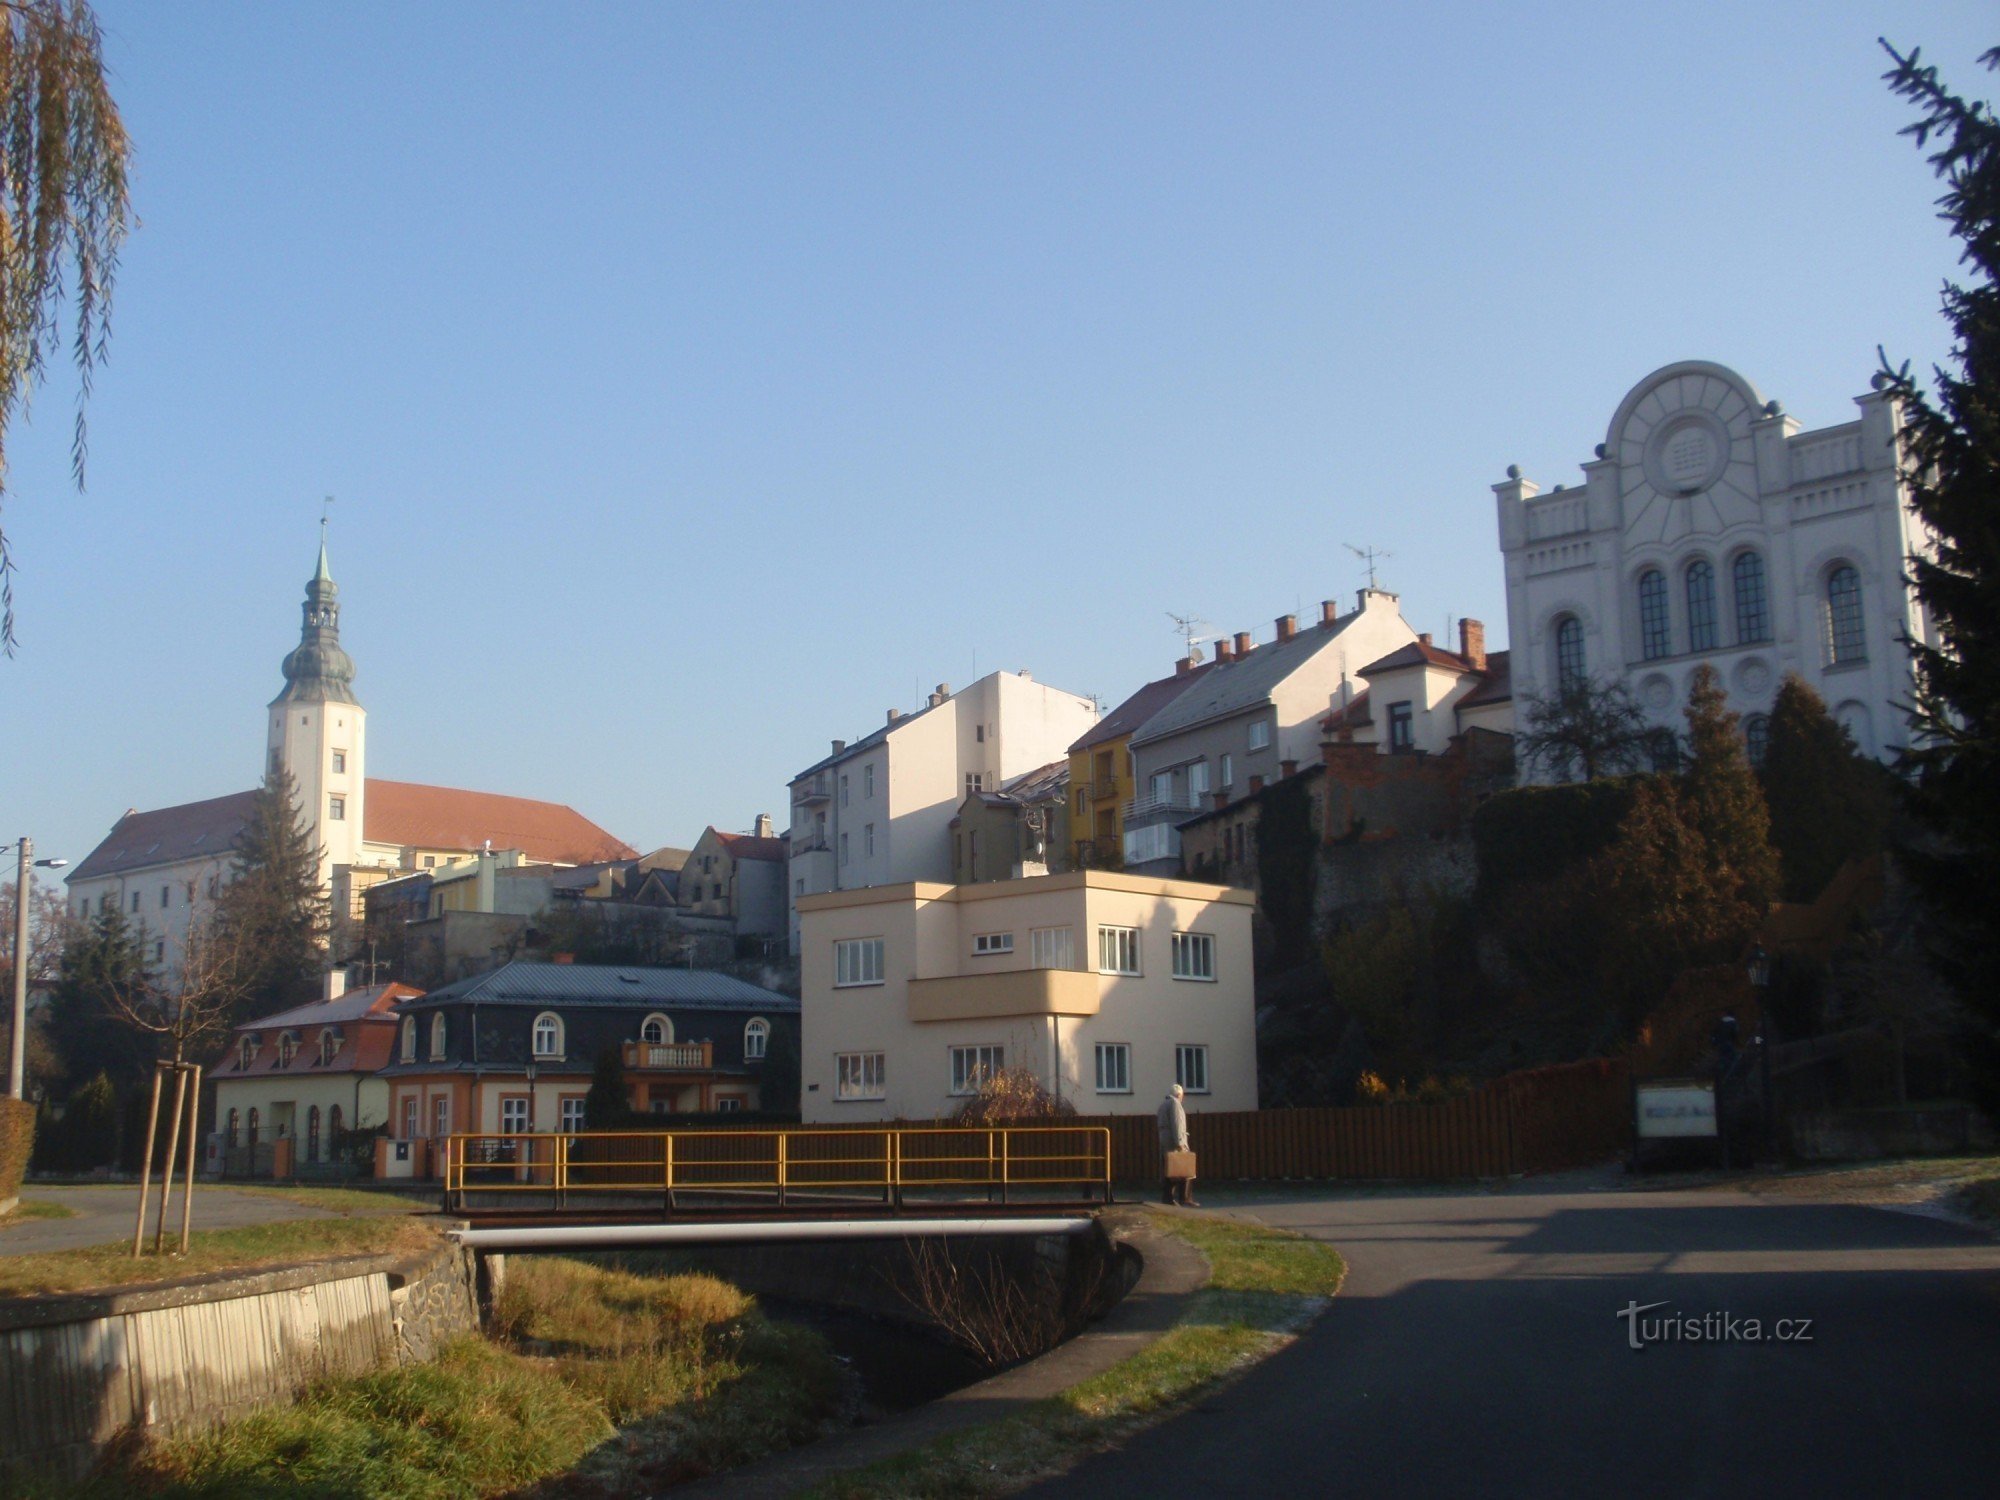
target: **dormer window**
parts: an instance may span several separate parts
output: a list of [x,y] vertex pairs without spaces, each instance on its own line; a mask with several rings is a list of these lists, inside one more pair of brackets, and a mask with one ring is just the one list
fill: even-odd
[[416,1061],[417,1039],[417,1022],[415,1016],[407,1016],[403,1019],[400,1040],[400,1061],[407,1063]]
[[280,1034],[278,1046],[280,1067],[289,1067],[296,1055],[299,1039],[297,1033],[289,1030]]
[[746,1061],[761,1060],[766,1054],[770,1031],[770,1024],[762,1018],[754,1018],[745,1024],[743,1054]]
[[331,1066],[343,1043],[343,1037],[337,1028],[326,1028],[321,1031],[319,1038],[318,1059],[321,1066]]
[[563,1026],[560,1018],[551,1012],[544,1012],[535,1018],[532,1028],[532,1055],[536,1058],[559,1058],[563,1052]]
[[640,1035],[642,1041],[651,1044],[659,1044],[672,1043],[674,1036],[674,1032],[671,1020],[662,1014],[655,1013],[647,1017],[642,1024]]
[[447,1023],[445,1014],[441,1011],[434,1015],[431,1027],[430,1056],[433,1061],[442,1060],[445,1055],[447,1036]]
[[238,1071],[246,1071],[251,1067],[260,1048],[260,1039],[255,1033],[243,1036],[239,1041],[238,1054]]

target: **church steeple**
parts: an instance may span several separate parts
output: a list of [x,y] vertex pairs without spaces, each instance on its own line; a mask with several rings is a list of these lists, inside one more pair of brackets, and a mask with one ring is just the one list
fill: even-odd
[[300,645],[285,657],[282,669],[287,683],[273,704],[305,701],[358,704],[351,687],[355,672],[354,663],[339,645],[337,589],[331,577],[327,560],[326,521],[323,517],[316,572],[306,586]]

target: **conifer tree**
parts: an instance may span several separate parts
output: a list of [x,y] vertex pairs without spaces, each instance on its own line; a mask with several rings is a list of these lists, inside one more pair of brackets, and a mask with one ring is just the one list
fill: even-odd
[[1845,729],[1829,714],[1821,696],[1796,674],[1785,675],[1770,717],[1767,747],[1758,775],[1770,814],[1771,839],[1781,858],[1783,899],[1800,903],[1813,901],[1848,860],[1862,858],[1883,849],[1890,811],[1889,773],[1861,755]]
[[[1893,91],[1916,105],[1919,117],[1906,130],[1945,182],[1939,213],[1961,244],[1965,281],[1945,284],[1942,309],[1956,336],[1948,368],[1934,370],[1934,398],[1884,358],[1887,388],[1900,399],[1906,483],[1931,545],[1908,561],[1915,592],[1936,635],[1936,644],[1913,642],[1917,687],[1905,768],[1915,774],[1913,807],[1942,843],[1912,865],[1951,929],[1955,982],[1982,1017],[1978,1064],[2000,1096],[2000,908],[1990,885],[2000,862],[2000,124],[1990,103],[1967,100],[1949,91],[1914,49],[1902,55],[1883,42],[1895,65],[1885,77]],[[1979,59],[1988,70],[2000,69],[2000,47]]]
[[153,1054],[151,1042],[115,1023],[114,998],[135,988],[144,978],[145,967],[140,949],[123,912],[114,905],[105,905],[74,929],[66,943],[49,1004],[49,1036],[65,1064],[72,1089],[97,1072],[107,1073],[114,1084],[124,1086],[137,1080],[149,1068]]
[[317,993],[328,930],[328,899],[319,882],[319,850],[299,809],[292,776],[281,767],[268,774],[255,797],[249,817],[237,840],[231,879],[219,898],[217,916],[222,933],[240,956],[244,1014],[256,1014],[307,1001]]
[[602,1048],[595,1061],[592,1080],[585,1098],[584,1109],[585,1127],[591,1130],[614,1129],[625,1123],[630,1107],[620,1045],[615,1043]]
[[1750,766],[1738,727],[1739,717],[1727,708],[1720,678],[1713,668],[1703,663],[1692,675],[1687,709],[1689,763],[1684,780],[1686,816],[1704,840],[1721,876],[1733,884],[1734,897],[1760,910],[1775,896],[1779,886],[1779,862],[1770,842],[1770,818],[1761,787]]

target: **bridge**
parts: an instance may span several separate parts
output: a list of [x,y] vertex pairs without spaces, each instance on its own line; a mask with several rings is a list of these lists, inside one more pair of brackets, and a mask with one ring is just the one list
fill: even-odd
[[443,1208],[467,1222],[453,1237],[483,1249],[569,1248],[951,1235],[1065,1234],[1087,1226],[1086,1212],[1112,1201],[1112,1139],[1108,1127],[1034,1125],[981,1127],[898,1126],[608,1131],[515,1135],[463,1133],[446,1138],[441,1171]]

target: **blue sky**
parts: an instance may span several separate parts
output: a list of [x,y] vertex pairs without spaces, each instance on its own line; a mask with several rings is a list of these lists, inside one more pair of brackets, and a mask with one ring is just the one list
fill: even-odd
[[1348,542],[1390,550],[1383,576],[1420,630],[1472,614],[1505,640],[1491,485],[1513,461],[1545,486],[1574,481],[1622,394],[1650,369],[1686,357],[1729,363],[1810,426],[1847,420],[1881,345],[1925,364],[1947,350],[1936,291],[1955,260],[1874,38],[1920,44],[1964,90],[1991,93],[1973,59],[1996,39],[1988,5],[1332,6],[195,5],[99,0],[116,92],[137,145],[135,203],[83,497],[64,478],[71,389],[58,374],[8,441],[21,652],[0,666],[0,832],[77,861],[122,813],[251,786],[328,493],[346,642],[370,716],[369,773],[563,800],[643,848],[778,816],[788,775],[931,687],[1006,666],[1114,702],[1178,655],[1168,610],[1269,637],[1272,617],[1360,585]]

